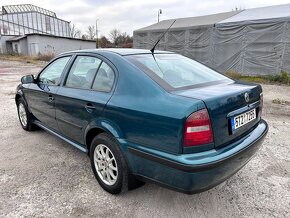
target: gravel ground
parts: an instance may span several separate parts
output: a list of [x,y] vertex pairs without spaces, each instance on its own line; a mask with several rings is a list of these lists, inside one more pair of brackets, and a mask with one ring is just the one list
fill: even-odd
[[220,185],[208,191],[193,195],[186,195],[163,188],[153,184],[148,184],[138,189],[116,196],[111,195],[102,190],[93,176],[87,155],[59,139],[41,130],[29,133],[22,130],[18,120],[14,100],[15,89],[22,75],[29,74],[35,74],[40,70],[40,66],[25,63],[4,61],[0,61],[0,97],[1,101],[0,114],[0,217],[61,217],[65,216],[100,217],[289,217],[290,207],[290,106],[286,104],[273,104],[272,100],[278,98],[290,102],[290,87],[271,85],[263,85],[264,93],[264,119],[268,121],[270,127],[269,132],[263,146],[256,156],[238,173]]

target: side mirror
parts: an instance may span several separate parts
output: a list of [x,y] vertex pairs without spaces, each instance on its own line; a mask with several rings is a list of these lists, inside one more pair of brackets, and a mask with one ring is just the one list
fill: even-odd
[[35,80],[33,75],[26,75],[28,76],[23,76],[21,79],[21,83],[24,84],[34,83]]

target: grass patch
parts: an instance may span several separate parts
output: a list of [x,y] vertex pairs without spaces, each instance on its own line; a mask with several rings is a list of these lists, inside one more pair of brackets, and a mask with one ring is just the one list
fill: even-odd
[[281,71],[281,73],[277,75],[261,75],[251,76],[243,75],[237,72],[233,71],[229,71],[225,73],[225,75],[235,80],[238,80],[246,82],[252,82],[266,84],[279,84],[290,85],[290,75],[285,71]]
[[48,62],[49,61],[54,57],[54,55],[48,54],[46,55],[40,54],[36,56],[30,56],[14,54],[0,54],[0,60],[15,61],[23,62],[27,63],[38,64],[42,61]]

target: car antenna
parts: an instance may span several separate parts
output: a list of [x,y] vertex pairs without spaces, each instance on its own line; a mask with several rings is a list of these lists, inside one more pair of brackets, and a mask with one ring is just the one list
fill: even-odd
[[150,50],[153,55],[154,53],[155,48],[159,42],[164,36],[175,22],[177,20],[174,20],[170,26],[168,28],[156,42],[151,50]]

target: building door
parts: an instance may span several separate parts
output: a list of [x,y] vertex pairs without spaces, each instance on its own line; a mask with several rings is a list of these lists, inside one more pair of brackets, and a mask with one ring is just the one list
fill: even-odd
[[38,55],[39,51],[39,47],[38,43],[31,43],[30,46],[31,51],[31,55]]

